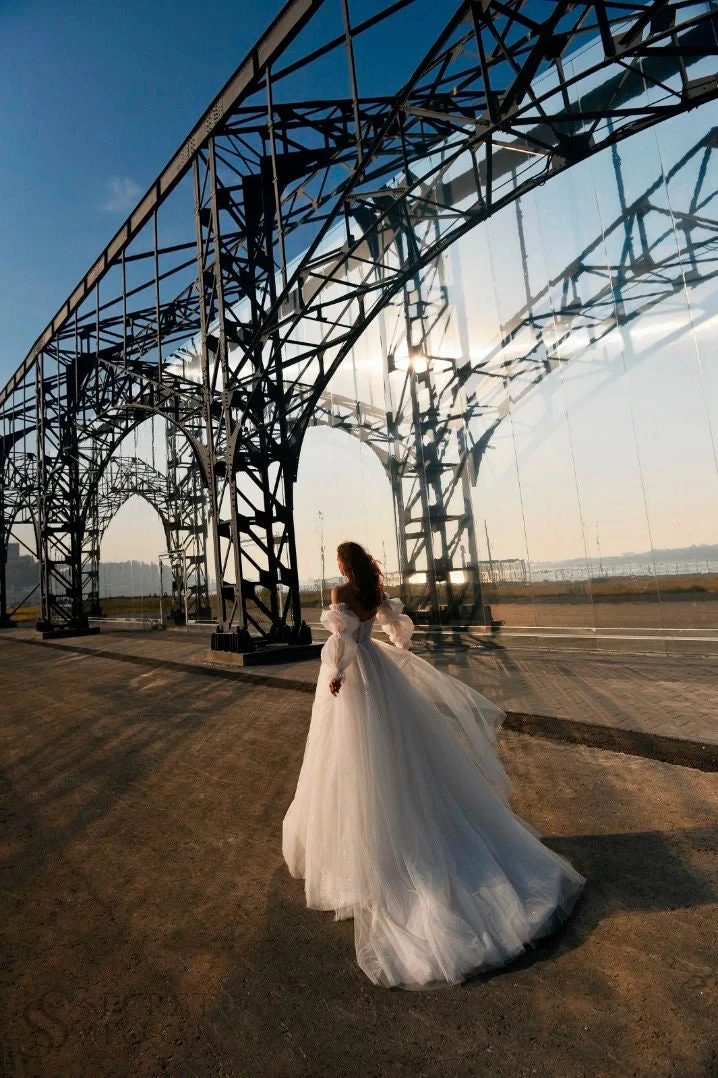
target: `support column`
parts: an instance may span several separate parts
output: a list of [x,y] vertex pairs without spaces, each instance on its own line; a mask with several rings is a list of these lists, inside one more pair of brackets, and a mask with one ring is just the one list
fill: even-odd
[[[272,331],[261,339],[254,330],[264,324],[267,309],[276,300],[274,250],[276,214],[275,189],[279,184],[277,159],[268,154],[259,175],[242,176],[241,195],[222,186],[217,174],[214,141],[209,142],[204,170],[195,167],[198,260],[203,298],[201,317],[203,380],[208,453],[210,525],[217,569],[218,630],[212,643],[215,649],[244,653],[269,644],[310,644],[312,632],[301,618],[292,500],[299,453],[287,426],[281,351],[278,334]],[[241,256],[231,246],[231,234],[223,235],[221,214],[226,212],[228,222],[242,220]],[[240,324],[231,303],[241,295],[249,300],[249,322]],[[242,389],[234,388],[237,369],[243,369]],[[235,347],[230,365],[230,343]]]
[[[211,619],[207,549],[208,533],[206,495],[199,466],[193,448],[173,423],[167,424],[167,503],[170,516],[166,528],[168,551],[184,551],[187,571],[187,608],[191,619]],[[185,607],[181,572],[175,572],[175,619],[179,613],[183,618]]]
[[101,539],[100,532],[98,494],[97,485],[93,484],[91,499],[86,516],[83,545],[85,553],[84,562],[90,566],[87,575],[89,579],[89,593],[87,597],[87,601],[90,617],[102,617],[102,610],[100,600],[100,545]]
[[83,545],[84,523],[81,508],[81,483],[77,421],[76,363],[62,363],[58,351],[51,361],[47,352],[42,352],[36,366],[37,448],[38,452],[37,487],[41,605],[41,614],[36,630],[45,633],[60,631],[89,632],[85,598]]
[[[455,356],[445,354],[453,333],[452,321],[455,317],[444,275],[442,256],[425,270],[415,272],[404,286],[400,306],[405,338],[387,358],[390,391],[387,411],[388,433],[396,449],[392,480],[400,548],[400,562],[407,577],[404,586],[413,615],[430,622],[492,624],[491,610],[483,603],[470,481],[467,466],[465,426],[470,414],[461,388],[468,357],[461,354],[457,340]],[[417,228],[431,228],[424,219],[415,229],[406,219],[395,221],[391,240],[399,266],[415,262],[427,237],[417,236]],[[425,573],[425,583],[417,583]]]
[[8,551],[9,531],[6,521],[5,467],[4,455],[0,459],[0,628],[12,627],[14,623],[9,617],[7,609],[7,587],[6,576]]
[[[193,166],[197,255],[200,302],[201,359],[207,456],[209,522],[215,562],[217,617],[217,634],[236,633],[236,639],[229,642],[229,651],[251,651],[254,645],[248,630],[243,586],[235,475],[232,453],[234,445],[225,320],[214,139],[207,147],[206,158],[198,155]],[[233,581],[225,579],[228,570],[235,576]]]

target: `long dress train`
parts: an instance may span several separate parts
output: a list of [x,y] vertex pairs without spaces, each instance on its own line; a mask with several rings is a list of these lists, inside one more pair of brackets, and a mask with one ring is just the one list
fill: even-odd
[[[315,910],[335,910],[335,920],[353,917],[357,962],[376,985],[421,989],[459,983],[477,972],[506,964],[522,952],[526,943],[550,933],[568,917],[586,881],[566,860],[542,844],[537,832],[507,805],[512,785],[498,757],[496,735],[506,713],[478,692],[435,668],[408,648],[414,626],[399,599],[389,599],[364,623],[344,604],[334,604],[320,616],[331,635],[322,650],[320,671],[297,789],[283,822],[283,856],[293,877],[305,879],[306,905]],[[371,638],[375,620],[395,646]],[[334,675],[343,679],[338,697],[333,697],[327,684]]]

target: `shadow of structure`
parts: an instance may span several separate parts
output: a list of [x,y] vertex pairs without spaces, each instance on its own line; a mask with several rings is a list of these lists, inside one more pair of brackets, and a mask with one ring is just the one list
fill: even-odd
[[3,955],[0,982],[8,1003],[0,1022],[0,1073],[307,1075],[443,1075],[598,1074],[659,1073],[668,1058],[682,1074],[710,1074],[715,998],[715,918],[718,884],[711,870],[718,830],[707,825],[713,776],[516,736],[505,746],[508,770],[518,778],[515,810],[551,836],[543,840],[587,877],[586,892],[569,923],[502,971],[480,976],[457,988],[427,993],[387,991],[373,985],[356,964],[353,923],[305,907],[303,882],[290,876],[281,856],[281,826],[302,760],[310,703],[306,695],[201,679],[155,669],[127,677],[127,664],[91,663],[64,653],[51,667],[55,706],[49,710],[41,672],[47,652],[29,647],[5,675],[10,691],[27,691],[28,713],[3,716],[5,755],[0,780],[0,824],[3,829]]
[[[577,1067],[592,1064],[602,1074],[615,1046],[613,1037],[625,1038],[625,1025],[637,1016],[626,1015],[620,987],[621,964],[633,965],[644,947],[661,952],[667,942],[650,944],[638,921],[638,931],[619,942],[611,957],[617,968],[602,970],[584,954],[603,922],[614,916],[683,911],[712,906],[718,897],[717,881],[690,862],[696,850],[708,855],[715,847],[718,829],[706,826],[667,833],[651,831],[628,834],[581,834],[545,840],[549,846],[569,859],[589,880],[571,919],[553,935],[531,946],[510,966],[468,979],[463,985],[427,992],[388,991],[371,984],[355,962],[353,921],[334,921],[331,913],[306,909],[302,881],[292,879],[283,864],[272,873],[262,936],[204,1015],[232,1058],[277,1074],[399,1074],[478,1073],[492,1059],[495,1065],[479,1073],[523,1074],[529,1057],[539,1062],[535,1073],[565,1073],[568,1060]],[[676,981],[696,992],[714,991],[716,979],[703,964],[671,957],[669,940],[664,964],[678,966]],[[586,1008],[592,1011],[595,1039],[591,1046],[586,1038]],[[570,1031],[564,1041],[555,1033],[562,1024]]]

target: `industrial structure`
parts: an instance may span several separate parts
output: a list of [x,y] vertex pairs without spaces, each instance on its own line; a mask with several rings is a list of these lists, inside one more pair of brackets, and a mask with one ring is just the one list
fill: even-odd
[[[98,609],[99,539],[114,513],[133,492],[146,497],[160,514],[170,549],[181,550],[189,571],[174,590],[188,589],[194,617],[215,617],[214,649],[247,652],[268,644],[306,644],[312,635],[301,614],[292,496],[303,439],[312,423],[340,427],[372,446],[392,482],[400,578],[420,584],[406,596],[430,620],[488,622],[470,493],[512,381],[527,392],[561,363],[561,340],[582,325],[593,341],[688,283],[685,265],[662,249],[650,186],[603,228],[622,234],[621,259],[597,279],[590,244],[543,295],[527,290],[501,345],[530,328],[534,344],[498,376],[488,360],[471,361],[461,310],[452,304],[445,278],[452,244],[538,186],[603,150],[612,151],[620,189],[620,141],[718,97],[718,13],[714,2],[574,0],[473,0],[445,8],[442,27],[418,16],[421,0],[395,0],[361,18],[345,0],[290,0],[64,304],[0,394],[0,619],[8,619],[3,575],[10,533],[19,520],[33,526],[40,568],[41,632],[82,631]],[[717,141],[712,129],[677,166],[692,177],[693,198],[680,209],[698,280],[715,274],[714,225],[697,211],[701,182]],[[384,400],[376,403],[328,391],[332,378],[364,334],[375,333],[384,364]],[[402,42],[402,59],[412,64],[396,87],[371,85],[363,52],[381,34]],[[153,415],[167,424],[161,468],[127,460],[122,442]],[[490,407],[494,416],[479,439],[472,435],[472,418]]]

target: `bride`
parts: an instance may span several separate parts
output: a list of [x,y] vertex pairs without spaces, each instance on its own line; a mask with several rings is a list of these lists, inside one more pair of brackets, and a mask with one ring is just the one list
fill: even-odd
[[[357,962],[375,985],[418,990],[459,983],[478,972],[505,965],[521,953],[528,942],[553,932],[569,915],[586,881],[567,861],[541,843],[537,832],[513,813],[507,801],[513,787],[497,756],[496,733],[506,713],[476,691],[409,651],[413,625],[400,599],[384,597],[381,569],[360,545],[347,541],[338,547],[338,567],[348,582],[332,591],[332,603],[319,619],[331,634],[322,650],[320,671],[304,755],[295,795],[283,821],[283,856],[293,877],[304,878],[307,908],[335,911],[335,920],[353,918]],[[376,622],[394,646],[371,638]]]

